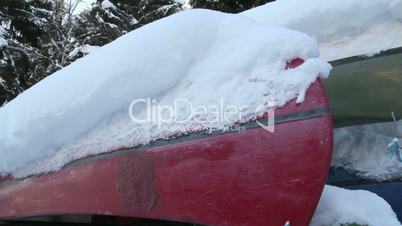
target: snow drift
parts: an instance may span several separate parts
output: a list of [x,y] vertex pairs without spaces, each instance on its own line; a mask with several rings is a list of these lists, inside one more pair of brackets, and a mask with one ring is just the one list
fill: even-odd
[[337,226],[350,224],[354,224],[372,226],[401,226],[401,225],[391,207],[384,199],[373,193],[362,190],[349,190],[332,186],[326,185],[314,215],[310,224],[310,226]]
[[[319,58],[319,49],[315,40],[304,34],[284,28],[268,26],[252,20],[245,16],[228,14],[205,10],[189,10],[163,19],[136,30],[99,49],[48,77],[20,95],[0,109],[0,174],[12,173],[16,177],[58,169],[70,161],[90,155],[109,151],[122,147],[130,147],[148,143],[152,141],[197,131],[225,130],[236,122],[248,121],[264,113],[265,109],[257,107],[274,101],[276,106],[283,106],[288,101],[297,97],[299,102],[303,101],[305,92],[318,75],[327,76],[330,70],[330,65]],[[137,123],[132,121],[127,113],[131,102],[140,98],[153,98],[157,104],[172,106],[175,99],[188,99],[192,104],[205,106],[216,105],[223,99],[223,105],[246,106],[241,109],[241,117],[232,117],[225,121],[206,121],[201,123],[193,118],[183,123],[167,122],[161,127],[154,122]],[[286,62],[295,58],[301,58],[305,60],[304,64],[294,69],[285,70]],[[134,114],[141,116],[146,114],[145,106],[133,109]],[[175,112],[179,118],[185,118],[186,110]],[[205,112],[198,118],[208,118],[209,112]]]
[[301,1],[283,0],[276,1],[241,13],[263,24],[283,26],[306,33],[317,39],[320,44],[320,51],[323,58],[327,60],[334,60],[357,55],[372,55],[388,49],[402,46],[402,0],[372,0],[368,1],[360,0],[350,0],[341,2],[336,0],[305,0]]

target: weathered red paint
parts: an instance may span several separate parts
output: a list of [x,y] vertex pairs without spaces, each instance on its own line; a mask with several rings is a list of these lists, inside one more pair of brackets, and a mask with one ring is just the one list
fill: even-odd
[[[57,172],[28,178],[21,181],[12,181],[2,182],[0,186],[0,219],[14,219],[31,216],[79,214],[109,215],[171,220],[211,225],[284,225],[287,220],[293,225],[308,225],[318,201],[326,179],[330,161],[332,146],[332,116],[323,116],[314,119],[278,124],[273,134],[259,128],[249,129],[240,133],[228,133],[179,142],[139,151],[120,152],[99,158],[92,158],[69,166]],[[305,102],[297,105],[293,100],[277,112],[278,115],[318,108],[329,107],[321,84],[319,81],[310,87]]]
[[[170,220],[211,225],[284,225],[288,220],[293,225],[308,225],[317,204],[326,180],[332,149],[332,118],[328,114],[317,118],[283,123],[276,126],[275,134],[270,133],[261,128],[249,129],[240,133],[229,133],[182,141],[138,151],[118,152],[98,158],[91,158],[66,167],[58,172],[32,177],[19,181],[8,179],[0,182],[0,219],[16,219],[24,217],[51,215],[78,214],[108,215]],[[292,101],[282,108],[276,111],[276,115],[283,115],[315,109],[328,108],[328,102],[321,82],[319,80],[308,89],[305,102],[298,104]],[[303,60],[296,59],[287,63],[287,68],[293,68],[303,63]]]

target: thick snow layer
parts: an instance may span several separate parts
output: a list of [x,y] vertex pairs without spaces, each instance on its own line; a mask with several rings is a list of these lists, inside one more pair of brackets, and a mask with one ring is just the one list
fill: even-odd
[[278,0],[244,12],[242,14],[264,24],[284,26],[293,29],[301,31],[310,35],[317,39],[320,44],[320,48],[321,56],[327,60],[334,60],[357,55],[372,55],[388,49],[402,46],[402,0],[351,0],[339,2],[338,0],[305,0],[301,1],[287,0]]
[[378,180],[388,179],[391,177],[400,177],[402,174],[402,163],[391,155],[387,154],[387,146],[396,136],[402,140],[402,120],[395,124],[394,122],[386,123],[381,123],[355,126],[335,129],[334,138],[334,151],[331,165],[335,167],[342,167],[346,169],[357,173],[362,176]]
[[[310,84],[314,82],[318,75],[327,76],[331,68],[327,62],[318,58],[319,52],[316,41],[302,33],[284,28],[267,26],[240,15],[226,14],[208,10],[188,10],[163,19],[134,31],[99,49],[48,77],[23,93],[0,109],[0,173],[12,172],[16,177],[58,169],[70,161],[92,154],[110,151],[122,147],[130,147],[161,139],[195,131],[225,130],[235,123],[250,120],[265,112],[267,108],[257,108],[274,100],[274,106],[282,106],[288,101],[295,98],[301,103],[304,99],[304,95]],[[128,114],[130,103],[140,98],[156,98],[156,104],[173,106],[176,99],[187,99],[194,106],[240,106],[241,116],[231,115],[225,120],[202,120],[214,115],[215,108],[208,108],[207,112],[194,114],[188,121],[176,122],[171,120],[158,126],[156,121],[140,123],[132,121]],[[306,59],[304,64],[294,69],[285,69],[286,62],[295,58]],[[145,104],[133,109],[133,114],[145,119],[146,111]],[[178,107],[175,117],[182,120],[189,116],[188,109]],[[165,111],[162,115],[164,120],[169,117]]]
[[326,185],[314,215],[310,224],[310,226],[337,226],[355,223],[359,225],[376,226],[401,226],[401,225],[391,207],[386,201],[377,195],[368,191],[360,190],[349,190],[332,186]]

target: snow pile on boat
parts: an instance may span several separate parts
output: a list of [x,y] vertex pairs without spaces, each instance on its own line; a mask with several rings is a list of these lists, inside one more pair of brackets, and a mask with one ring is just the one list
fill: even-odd
[[334,149],[331,166],[336,167],[342,167],[359,175],[365,177],[378,180],[383,180],[390,179],[394,177],[400,177],[402,168],[402,164],[396,156],[390,155],[387,150],[388,144],[396,137],[402,137],[402,120],[395,124],[395,122],[361,125],[335,129],[334,138]]
[[[227,14],[208,10],[188,10],[155,22],[134,31],[99,49],[48,77],[20,95],[0,109],[0,174],[12,173],[16,177],[58,169],[70,161],[94,154],[111,151],[123,147],[131,147],[162,139],[197,131],[227,130],[235,123],[248,121],[265,112],[269,106],[282,106],[293,98],[302,103],[307,88],[316,80],[318,75],[327,76],[331,68],[327,62],[319,58],[319,50],[316,41],[305,34],[285,28],[264,25],[240,15]],[[152,120],[144,122],[133,122],[128,113],[140,119],[147,119],[147,105],[141,101],[133,107],[132,102],[150,98],[153,105],[174,107],[174,102],[179,99],[191,102],[192,106],[222,106],[226,113],[233,110],[229,105],[239,106],[239,114],[228,114],[224,121],[216,115],[216,108],[207,108],[206,112],[189,114],[189,105],[180,105],[174,115],[164,110],[160,118],[168,121],[162,123]],[[305,63],[294,69],[286,69],[286,62],[295,58],[303,58]],[[188,119],[179,123],[171,118]]]
[[287,0],[278,0],[244,12],[242,14],[264,24],[283,26],[306,33],[317,39],[320,44],[321,57],[327,60],[334,60],[359,55],[371,55],[393,48],[402,46],[402,0],[372,0],[368,1],[360,0],[350,0],[341,2],[336,0],[305,0],[301,1]]
[[332,186],[326,185],[314,215],[310,224],[310,226],[336,226],[354,224],[372,226],[401,226],[401,225],[391,207],[384,199],[373,193],[362,190],[349,190]]

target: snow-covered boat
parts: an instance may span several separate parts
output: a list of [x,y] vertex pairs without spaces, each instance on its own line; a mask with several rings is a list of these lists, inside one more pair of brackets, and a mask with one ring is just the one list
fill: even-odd
[[[284,225],[288,222],[292,225],[307,225],[313,214],[325,183],[330,162],[332,147],[332,119],[328,112],[328,103],[322,83],[318,79],[308,90],[305,102],[297,104],[295,99],[276,111],[276,124],[275,133],[270,133],[253,121],[241,125],[245,131],[207,134],[195,133],[166,141],[159,141],[140,147],[89,157],[73,162],[56,172],[33,176],[23,179],[10,179],[0,182],[0,219],[11,220],[37,216],[84,215],[100,215],[169,220],[209,225]],[[291,64],[301,64],[299,60]]]
[[[103,222],[109,216],[107,223],[136,222],[140,219],[166,220],[209,225],[308,225],[317,205],[326,180],[331,158],[333,138],[333,125],[324,88],[316,74],[327,75],[330,69],[319,57],[317,42],[300,33],[269,26],[280,25],[307,33],[320,41],[320,51],[326,60],[335,60],[359,54],[368,55],[399,46],[401,42],[393,40],[402,32],[398,11],[401,4],[375,1],[362,7],[361,1],[350,1],[344,5],[335,0],[325,4],[307,4],[295,13],[300,3],[278,1],[238,15],[224,15],[216,12],[197,10],[170,17],[120,39],[62,70],[26,92],[0,111],[0,117],[7,119],[7,130],[0,131],[0,151],[6,158],[0,162],[0,173],[11,172],[16,178],[9,177],[0,180],[0,219],[15,220],[28,217],[69,215],[90,217],[89,223]],[[275,113],[275,134],[260,125],[270,116],[235,123],[239,131],[228,130],[220,131],[222,127],[209,124],[197,131],[183,131],[180,126],[172,125],[165,130],[152,130],[143,125],[128,126],[119,113],[133,97],[140,98],[145,96],[163,96],[162,101],[168,102],[175,96],[190,98],[202,104],[212,102],[222,95],[240,104],[245,100],[257,105],[266,95],[281,100]],[[371,45],[379,40],[379,34],[387,34],[384,40],[391,41],[389,45]],[[367,45],[376,48],[361,51],[361,40],[369,41]],[[286,62],[294,57],[302,58],[306,61],[292,60],[288,67],[296,70],[285,70]],[[355,14],[356,7],[373,13]],[[34,103],[28,111],[21,110],[26,103]],[[63,128],[68,132],[54,133],[55,128]],[[95,109],[89,118],[85,108]],[[176,39],[184,30],[187,38]],[[121,143],[133,148],[116,148]],[[353,20],[358,23],[345,24],[345,20]],[[135,61],[130,59],[132,53],[148,53],[134,55]],[[196,96],[206,90],[211,91],[206,95]],[[363,16],[364,20],[355,20],[355,16]],[[216,129],[212,132],[204,133],[205,129]],[[29,128],[39,128],[34,134]],[[87,120],[74,120],[80,116]],[[94,126],[99,122],[103,123],[101,127]],[[24,136],[22,143],[17,135]],[[83,95],[76,99],[77,92]],[[328,17],[332,9],[334,16]],[[110,103],[106,108],[102,102]]]

